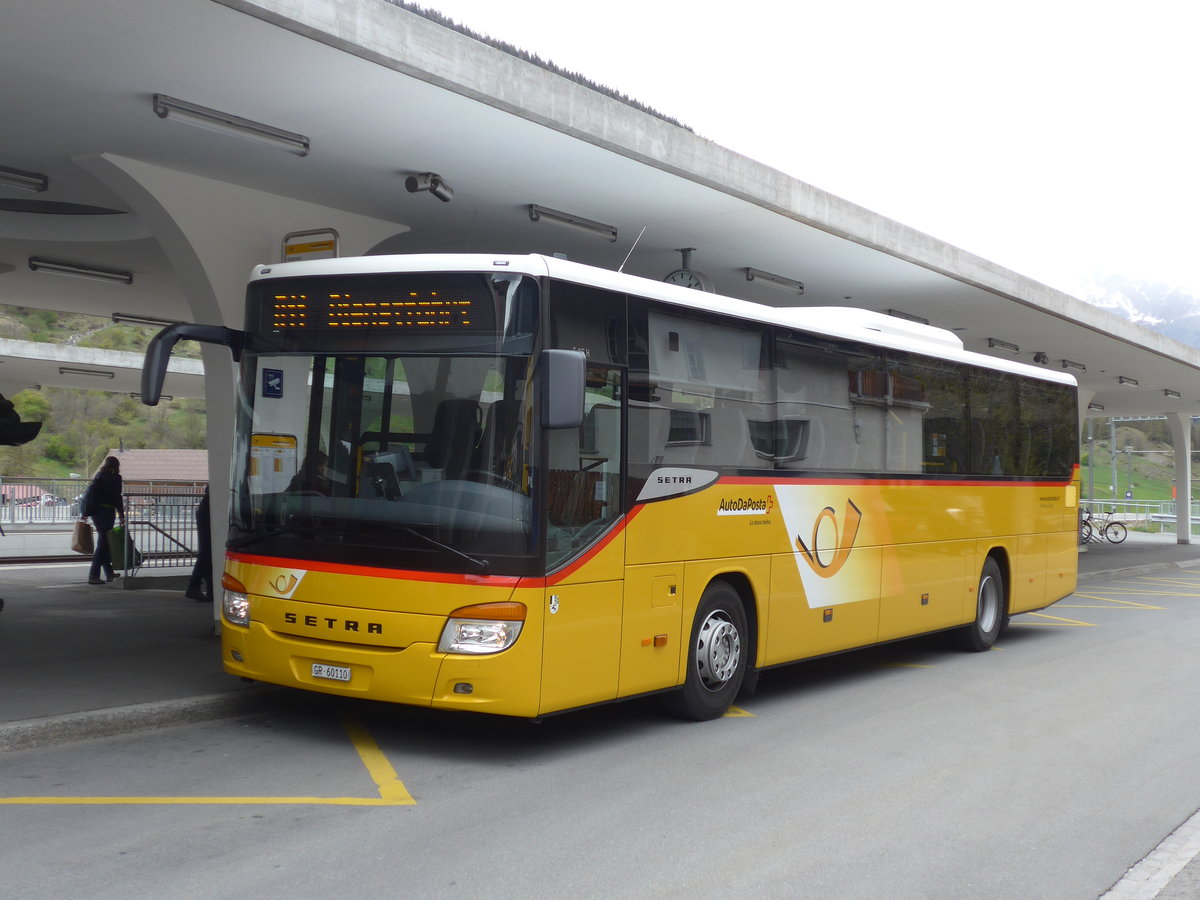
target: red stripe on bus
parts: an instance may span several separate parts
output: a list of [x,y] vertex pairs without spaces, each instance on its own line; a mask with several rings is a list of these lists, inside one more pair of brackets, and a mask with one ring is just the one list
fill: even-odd
[[622,523],[612,529],[596,544],[583,555],[564,569],[549,576],[544,580],[548,586],[559,583],[577,571],[585,565],[627,528],[629,524],[645,506],[639,503],[628,513],[624,516]]
[[[1019,481],[1009,480],[997,481],[989,480],[912,478],[908,479],[882,478],[805,478],[781,479],[777,476],[727,476],[719,479],[715,484],[730,485],[752,485],[777,487],[825,485],[836,486],[927,487],[1037,487],[1056,487],[1071,484],[1072,478],[1050,481]],[[672,499],[668,496],[660,499]]]
[[227,559],[247,564],[308,571],[316,571],[333,574],[373,577],[451,584],[510,587],[521,586],[523,582],[544,580],[539,578],[529,579],[518,576],[496,576],[450,573],[440,573],[411,570],[401,570],[358,565],[353,565],[253,555],[227,551]]

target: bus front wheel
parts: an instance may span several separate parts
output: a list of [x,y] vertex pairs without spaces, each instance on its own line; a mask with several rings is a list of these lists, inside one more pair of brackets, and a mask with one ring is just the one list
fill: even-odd
[[1003,575],[995,558],[989,556],[984,564],[978,585],[975,621],[953,632],[953,643],[960,649],[977,652],[990,649],[1006,626],[1008,618],[1005,601],[1005,595]]
[[743,682],[749,653],[747,620],[740,595],[726,581],[713,581],[704,592],[695,616],[688,648],[687,673],[683,685],[677,690],[661,696],[661,704],[665,712],[678,717],[700,721],[721,716],[731,705]]

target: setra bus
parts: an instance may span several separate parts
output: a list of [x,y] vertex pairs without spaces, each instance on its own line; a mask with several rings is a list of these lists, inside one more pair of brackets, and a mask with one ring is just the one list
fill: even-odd
[[1014,614],[1045,608],[1076,588],[1078,491],[1076,386],[1071,376],[969,352],[952,332],[868,311],[840,308],[773,308],[543,256],[430,254],[333,259],[258,266],[249,284],[244,330],[188,324],[165,327],[148,348],[141,394],[156,404],[172,346],[181,338],[228,345],[240,364],[229,526],[221,593],[223,667],[231,675],[320,692],[436,708],[532,717],[655,693],[669,712],[695,719],[718,717],[768,667],[914,636],[944,631],[963,649],[988,650]]

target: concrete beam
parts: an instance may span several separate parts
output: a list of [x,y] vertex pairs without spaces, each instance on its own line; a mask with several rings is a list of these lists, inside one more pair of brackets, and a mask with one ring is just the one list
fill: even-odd
[[[206,178],[115,155],[104,154],[79,160],[79,164],[117,192],[152,230],[179,279],[194,323],[243,327],[245,286],[254,265],[280,261],[282,238],[290,232],[329,227],[339,231],[342,255],[357,255],[407,227],[395,222],[384,221]],[[203,346],[204,368],[213,547],[225,545],[230,488],[229,460],[232,456],[236,369],[225,347]]]
[[1181,544],[1191,544],[1191,498],[1192,494],[1191,475],[1191,458],[1192,452],[1191,429],[1191,415],[1179,413],[1171,413],[1166,417],[1171,433],[1174,450],[1176,497],[1176,522],[1177,542]]

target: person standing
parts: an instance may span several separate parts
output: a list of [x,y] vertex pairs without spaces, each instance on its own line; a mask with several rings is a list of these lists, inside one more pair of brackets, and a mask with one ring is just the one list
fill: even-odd
[[209,506],[209,489],[206,485],[201,499],[195,511],[195,523],[197,531],[197,556],[185,594],[187,598],[202,602],[211,601],[213,594],[213,583],[211,537],[211,524]]
[[[123,498],[123,482],[120,472],[119,459],[109,455],[97,472],[87,492],[87,508],[81,511],[83,516],[90,516],[97,532],[94,551],[88,578],[88,584],[102,584],[113,581],[117,577],[114,572],[107,534],[114,528],[118,517],[121,524],[125,525],[125,512]],[[103,571],[106,580],[100,579]]]

